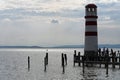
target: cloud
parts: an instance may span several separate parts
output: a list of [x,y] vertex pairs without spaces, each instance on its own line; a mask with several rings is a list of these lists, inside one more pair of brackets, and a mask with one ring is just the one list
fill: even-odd
[[[109,24],[112,26],[109,26],[105,27],[105,25],[101,25],[98,29],[99,33],[98,34],[99,39],[99,43],[102,43],[105,44],[103,43],[107,44],[105,43],[110,44],[110,43],[115,44],[119,44],[120,43],[120,39],[119,34],[120,30],[119,25]],[[115,26],[116,26],[116,27],[115,28]]]
[[86,4],[91,3],[103,4],[107,4],[110,3],[108,4],[113,3],[119,3],[119,0],[88,0],[90,1],[86,0],[74,0],[76,1],[72,0],[66,0],[68,1],[64,0],[16,0],[18,1],[14,0],[3,0],[5,1],[1,1],[0,5],[0,9],[6,9],[21,8],[28,9],[32,9],[36,10],[34,9],[45,11],[54,11],[54,12],[58,11],[62,9],[74,9],[79,7],[83,8]]
[[[119,15],[120,13],[119,4],[120,4],[119,0],[2,0],[0,3],[0,35],[1,37],[0,44],[5,45],[53,45],[72,44],[82,44],[84,43],[85,19],[84,20],[85,12],[85,5],[89,3],[95,3],[98,7],[98,29],[100,33],[100,43],[101,43],[111,42],[106,40],[110,39],[112,43],[112,39],[114,43],[119,43],[120,38],[118,37],[120,31],[119,27],[120,23],[119,24],[120,19]],[[116,33],[111,34],[112,30],[116,31],[114,32]],[[114,38],[113,40],[110,35],[110,33]],[[9,23],[11,24],[6,24],[4,23]],[[6,29],[6,26],[10,26],[8,27]]]
[[[120,5],[119,4],[120,2],[117,0],[101,0],[97,1],[93,0],[88,0],[90,1],[85,0],[79,1],[81,0],[72,1],[74,0],[67,0],[69,1],[62,0],[56,1],[58,0],[40,0],[42,1],[36,0],[16,0],[18,1],[12,0],[4,0],[4,2],[3,0],[1,4],[0,2],[1,7],[0,8],[0,14],[1,12],[6,13],[8,13],[9,16],[9,13],[15,15],[11,17],[13,17],[21,15],[23,16],[27,15],[36,16],[53,16],[70,17],[80,17],[84,16],[84,6],[87,4],[93,2],[91,3],[96,3],[98,6],[98,8],[101,16],[101,14],[105,14],[107,15],[112,14],[109,12],[116,12],[120,13],[120,8],[119,10]],[[5,6],[3,9],[3,5]],[[101,3],[102,2],[104,3]]]
[[11,23],[13,21],[11,19],[7,18],[6,18],[2,20],[2,22],[7,23]]
[[120,1],[118,0],[99,0],[99,3],[107,3],[105,4],[112,3],[116,3]]
[[51,23],[55,24],[53,23],[58,24],[59,22],[59,21],[55,19],[53,19],[52,18]]
[[[30,16],[24,19],[22,18],[18,20],[13,21],[11,25],[10,23],[7,28],[6,25],[6,24],[0,25],[0,34],[1,38],[0,43],[2,45],[39,45],[46,46],[44,45],[48,46],[53,45],[70,44],[74,44],[74,43],[76,44],[82,42],[83,37],[79,37],[77,36],[81,36],[83,35],[82,32],[84,27],[80,25],[82,24],[78,22],[76,22],[67,18],[65,18],[62,20],[66,20],[59,23],[61,24],[53,25],[55,24],[46,23],[46,21],[54,20],[59,21],[57,20],[61,21],[62,19],[63,18],[54,18],[53,16],[53,18],[37,16]],[[78,41],[81,40],[80,42]],[[1,21],[0,23],[1,24]]]

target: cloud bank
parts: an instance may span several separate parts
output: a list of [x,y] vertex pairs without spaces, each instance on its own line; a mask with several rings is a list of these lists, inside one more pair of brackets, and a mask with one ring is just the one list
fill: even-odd
[[119,24],[120,18],[119,13],[120,15],[120,1],[118,0],[74,0],[25,0],[2,0],[0,3],[0,36],[1,40],[0,41],[0,45],[39,45],[46,46],[70,44],[84,44],[84,38],[85,18],[84,20],[85,12],[85,5],[89,3],[95,3],[98,7],[98,24],[99,38],[99,42],[100,44],[105,43],[110,43],[119,44],[120,40],[119,35],[120,29]]

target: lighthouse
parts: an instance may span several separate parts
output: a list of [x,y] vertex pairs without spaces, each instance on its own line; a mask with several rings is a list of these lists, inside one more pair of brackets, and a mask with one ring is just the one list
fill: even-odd
[[98,45],[98,40],[97,25],[97,17],[98,19],[97,12],[97,6],[94,4],[89,4],[85,6],[85,43],[84,50],[85,56],[96,56],[97,55]]

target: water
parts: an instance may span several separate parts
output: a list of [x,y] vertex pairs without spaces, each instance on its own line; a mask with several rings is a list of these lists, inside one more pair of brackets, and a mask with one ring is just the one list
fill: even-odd
[[[120,69],[118,68],[115,69],[109,68],[109,74],[110,75],[106,76],[106,70],[103,68],[93,67],[95,68],[89,67],[90,68],[85,67],[85,74],[83,75],[82,71],[82,67],[78,67],[76,63],[76,67],[73,67],[73,56],[74,50],[81,51],[79,52],[83,53],[83,49],[0,49],[0,80],[119,80],[120,76]],[[62,74],[61,59],[61,53],[66,53],[68,58],[68,64],[65,68],[65,74]],[[44,72],[44,62],[43,60],[46,52],[48,52],[49,58],[49,62],[47,68],[47,72]],[[30,70],[28,73],[27,57],[30,56]],[[114,49],[117,50],[119,49]]]

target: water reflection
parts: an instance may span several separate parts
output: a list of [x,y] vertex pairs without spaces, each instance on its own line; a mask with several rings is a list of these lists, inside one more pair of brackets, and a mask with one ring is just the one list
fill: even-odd
[[95,68],[89,67],[85,67],[85,72],[83,78],[86,80],[93,79],[91,80],[96,80],[97,78],[97,73]]

